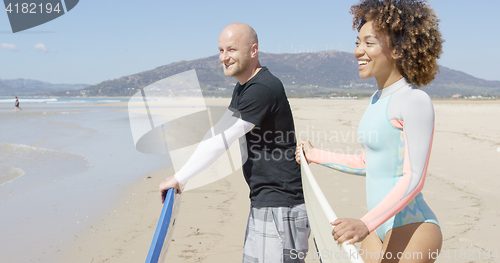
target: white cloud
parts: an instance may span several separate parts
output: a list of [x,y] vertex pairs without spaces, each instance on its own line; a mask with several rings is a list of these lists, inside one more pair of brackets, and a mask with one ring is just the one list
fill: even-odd
[[0,43],[0,48],[12,51],[23,51],[16,46],[17,45],[6,43],[2,43],[1,45]]
[[46,45],[42,43],[38,43],[31,47],[32,48],[37,50],[43,53],[55,52],[53,50],[49,49],[45,46]]

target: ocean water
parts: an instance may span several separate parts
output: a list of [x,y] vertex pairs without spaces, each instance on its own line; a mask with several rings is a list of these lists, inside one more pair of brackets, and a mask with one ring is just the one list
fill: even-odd
[[127,110],[127,98],[20,98],[21,111],[14,111],[14,98],[0,98],[0,262],[62,262],[63,248],[69,245],[74,237],[89,229],[92,223],[108,210],[117,199],[122,191],[135,182],[144,178],[147,173],[169,166],[169,161],[165,156],[144,154],[136,151],[132,137]]

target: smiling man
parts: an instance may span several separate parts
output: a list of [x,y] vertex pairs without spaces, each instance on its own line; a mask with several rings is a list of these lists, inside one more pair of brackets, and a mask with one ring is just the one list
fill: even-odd
[[265,67],[261,66],[258,57],[258,36],[252,27],[242,23],[234,23],[226,27],[219,36],[220,61],[226,76],[236,78],[238,82],[235,87],[229,108],[231,118],[221,119],[219,123],[231,123],[220,138],[214,137],[201,143],[183,168],[177,173],[160,184],[160,195],[173,186],[181,191],[183,184],[218,158],[227,148],[222,136],[229,145],[239,138],[245,139],[246,151],[248,158],[243,165],[243,173],[250,190],[251,208],[244,243],[243,262],[304,262],[304,260],[295,256],[290,251],[307,252],[310,230],[302,190],[300,167],[295,161],[294,153],[296,145],[294,125],[291,109],[282,83]]

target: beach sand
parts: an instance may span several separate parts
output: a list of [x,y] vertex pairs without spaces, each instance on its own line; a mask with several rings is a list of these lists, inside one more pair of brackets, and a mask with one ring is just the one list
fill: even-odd
[[[485,259],[488,250],[494,252],[500,248],[500,226],[497,220],[500,213],[497,209],[500,197],[497,192],[500,187],[500,122],[500,100],[486,101],[452,100],[434,100],[436,119],[434,142],[425,186],[422,192],[424,197],[439,219],[444,238],[443,248],[438,262],[495,262],[499,259]],[[249,207],[248,188],[240,170],[214,183],[183,193],[180,210],[169,251],[167,262],[241,262],[242,248]],[[148,174],[124,191],[121,198],[103,217],[91,224],[91,228],[81,234],[64,250],[66,262],[96,263],[101,262],[143,262],[146,258],[162,207],[158,195],[158,184],[168,176],[173,174],[173,170],[162,170]],[[290,99],[298,137],[312,141],[315,147],[354,154],[360,147],[356,140],[357,126],[367,104],[366,100]],[[364,177],[345,174],[317,165],[310,165],[329,201],[339,217],[361,218],[366,212],[365,189]],[[229,99],[213,99],[208,101],[208,105],[225,106],[229,104]],[[310,252],[315,250],[310,241]],[[306,260],[306,262],[319,262],[319,260]]]

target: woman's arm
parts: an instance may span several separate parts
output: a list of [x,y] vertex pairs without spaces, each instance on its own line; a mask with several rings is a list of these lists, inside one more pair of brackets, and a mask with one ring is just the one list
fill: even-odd
[[[313,147],[309,141],[302,141],[298,144],[303,148],[306,159],[308,163],[312,162],[318,164],[323,165],[336,170],[347,173],[351,174],[362,175],[366,175],[365,151],[363,150],[362,154],[358,155],[354,155],[342,154],[331,152],[321,150]],[[298,156],[299,146],[296,151],[296,159],[300,164],[300,158]]]

